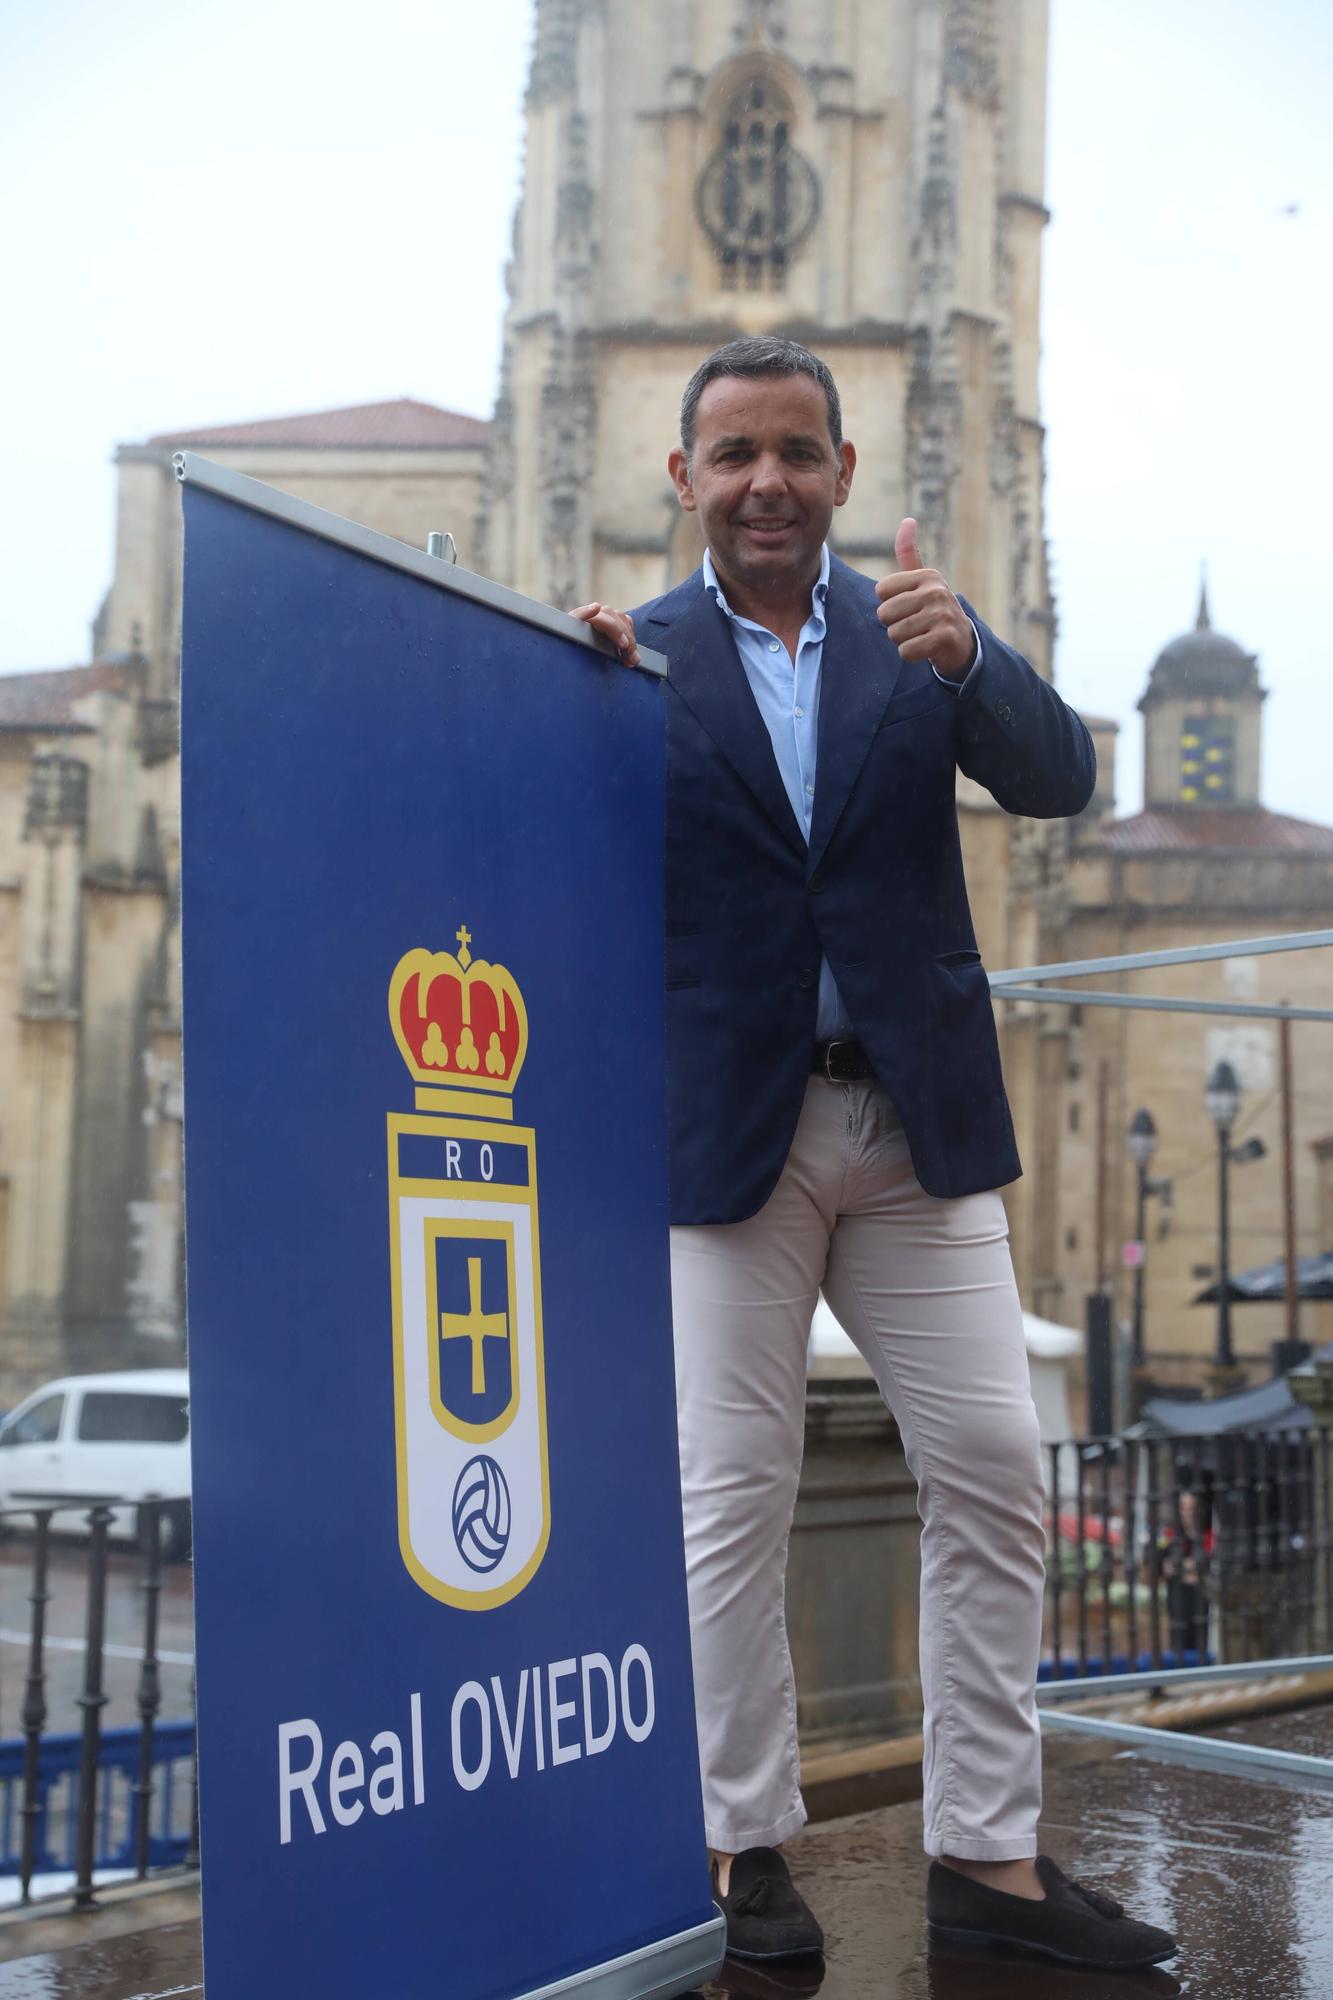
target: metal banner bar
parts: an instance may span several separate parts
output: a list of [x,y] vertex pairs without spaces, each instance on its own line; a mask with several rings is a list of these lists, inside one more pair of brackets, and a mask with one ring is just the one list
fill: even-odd
[[1212,1683],[1333,1672],[1333,1653],[1273,1660],[1252,1660],[1226,1664],[1154,1670],[1041,1683],[1037,1691],[1038,1706],[1135,1690],[1181,1686],[1194,1683]]
[[1103,1719],[1043,1710],[1041,1716],[1043,1727],[1131,1746],[1163,1760],[1228,1771],[1259,1780],[1292,1780],[1305,1787],[1333,1790],[1333,1760],[1297,1754],[1239,1742],[1108,1721]]
[[1009,975],[991,975],[991,987],[999,998],[1071,1005],[1081,1005],[1269,1019],[1333,1022],[1333,1010],[1295,1007],[1272,1004],[1213,1001],[1122,994],[1076,989],[1067,991],[1044,987],[1016,987],[1005,983]]
[[529,1992],[520,2000],[564,2000],[564,1996],[579,1996],[579,2000],[662,2000],[682,1992],[684,1982],[692,1980],[701,1986],[721,1969],[725,1948],[725,1919],[715,1904],[712,1921],[598,1967]]
[[[525,622],[580,644],[609,658],[617,659],[616,648],[587,625],[564,612],[531,599],[467,570],[447,557],[445,545],[452,537],[439,534],[439,550],[421,550],[365,527],[186,450],[175,454],[172,461],[177,481],[208,490],[241,505],[489,607],[502,610]],[[640,670],[665,679],[668,664],[659,652],[640,646]]]
[[1333,930],[1321,930],[1218,943],[1018,968],[990,975],[992,987],[1021,984],[1038,979],[1067,978],[1182,964],[1192,964],[1232,957],[1258,956],[1278,952],[1333,946]]

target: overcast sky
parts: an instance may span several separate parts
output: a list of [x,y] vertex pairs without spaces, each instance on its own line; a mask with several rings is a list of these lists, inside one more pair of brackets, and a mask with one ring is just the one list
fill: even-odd
[[[112,565],[114,444],[176,429],[408,395],[488,416],[494,389],[505,255],[518,179],[529,0],[356,0],[45,0],[5,9],[0,35],[0,224],[6,303],[0,326],[5,451],[0,466],[0,671],[79,663]],[[1122,719],[1120,810],[1139,802],[1137,699],[1155,652],[1195,616],[1200,560],[1208,560],[1214,621],[1259,654],[1267,687],[1265,797],[1275,809],[1333,820],[1329,758],[1333,624],[1325,603],[1332,441],[1328,328],[1333,247],[1333,8],[1319,0],[1052,0],[1043,388],[1049,467],[1047,517],[1060,619],[1058,683],[1074,704]]]

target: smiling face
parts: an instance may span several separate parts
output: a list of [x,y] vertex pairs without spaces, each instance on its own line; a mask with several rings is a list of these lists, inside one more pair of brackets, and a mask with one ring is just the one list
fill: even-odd
[[744,610],[744,599],[781,603],[811,590],[834,509],[847,499],[855,464],[855,449],[847,442],[834,451],[824,388],[809,375],[719,376],[707,385],[698,404],[693,450],[688,465],[682,449],[673,450],[668,462],[682,508],[697,513],[717,571],[735,609]]

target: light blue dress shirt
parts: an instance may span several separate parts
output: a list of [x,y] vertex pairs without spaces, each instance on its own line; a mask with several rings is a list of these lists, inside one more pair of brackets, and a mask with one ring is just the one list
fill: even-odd
[[[768,629],[731,611],[707,549],[702,564],[704,583],[730,624],[743,669],[772,742],[778,769],[796,820],[809,843],[815,800],[817,743],[823,645],[827,629],[825,613],[831,558],[826,543],[822,548],[819,574],[813,588],[810,613],[800,632],[794,663],[782,642]],[[827,961],[821,959],[815,1037],[820,1040],[851,1036],[854,1032]],[[963,684],[937,674],[942,683],[957,692]],[[980,635],[971,671],[980,663]]]

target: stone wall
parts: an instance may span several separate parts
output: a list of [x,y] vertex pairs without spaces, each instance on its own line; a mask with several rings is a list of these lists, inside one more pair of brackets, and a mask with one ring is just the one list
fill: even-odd
[[[350,520],[422,549],[432,529],[452,532],[463,565],[476,568],[475,522],[478,511],[484,454],[478,446],[443,449],[344,449],[259,446],[201,446],[201,455]],[[181,508],[170,447],[127,445],[118,450],[116,562],[111,589],[99,621],[97,644],[102,654],[140,653],[153,663],[151,693],[168,700],[174,696],[180,644]]]

